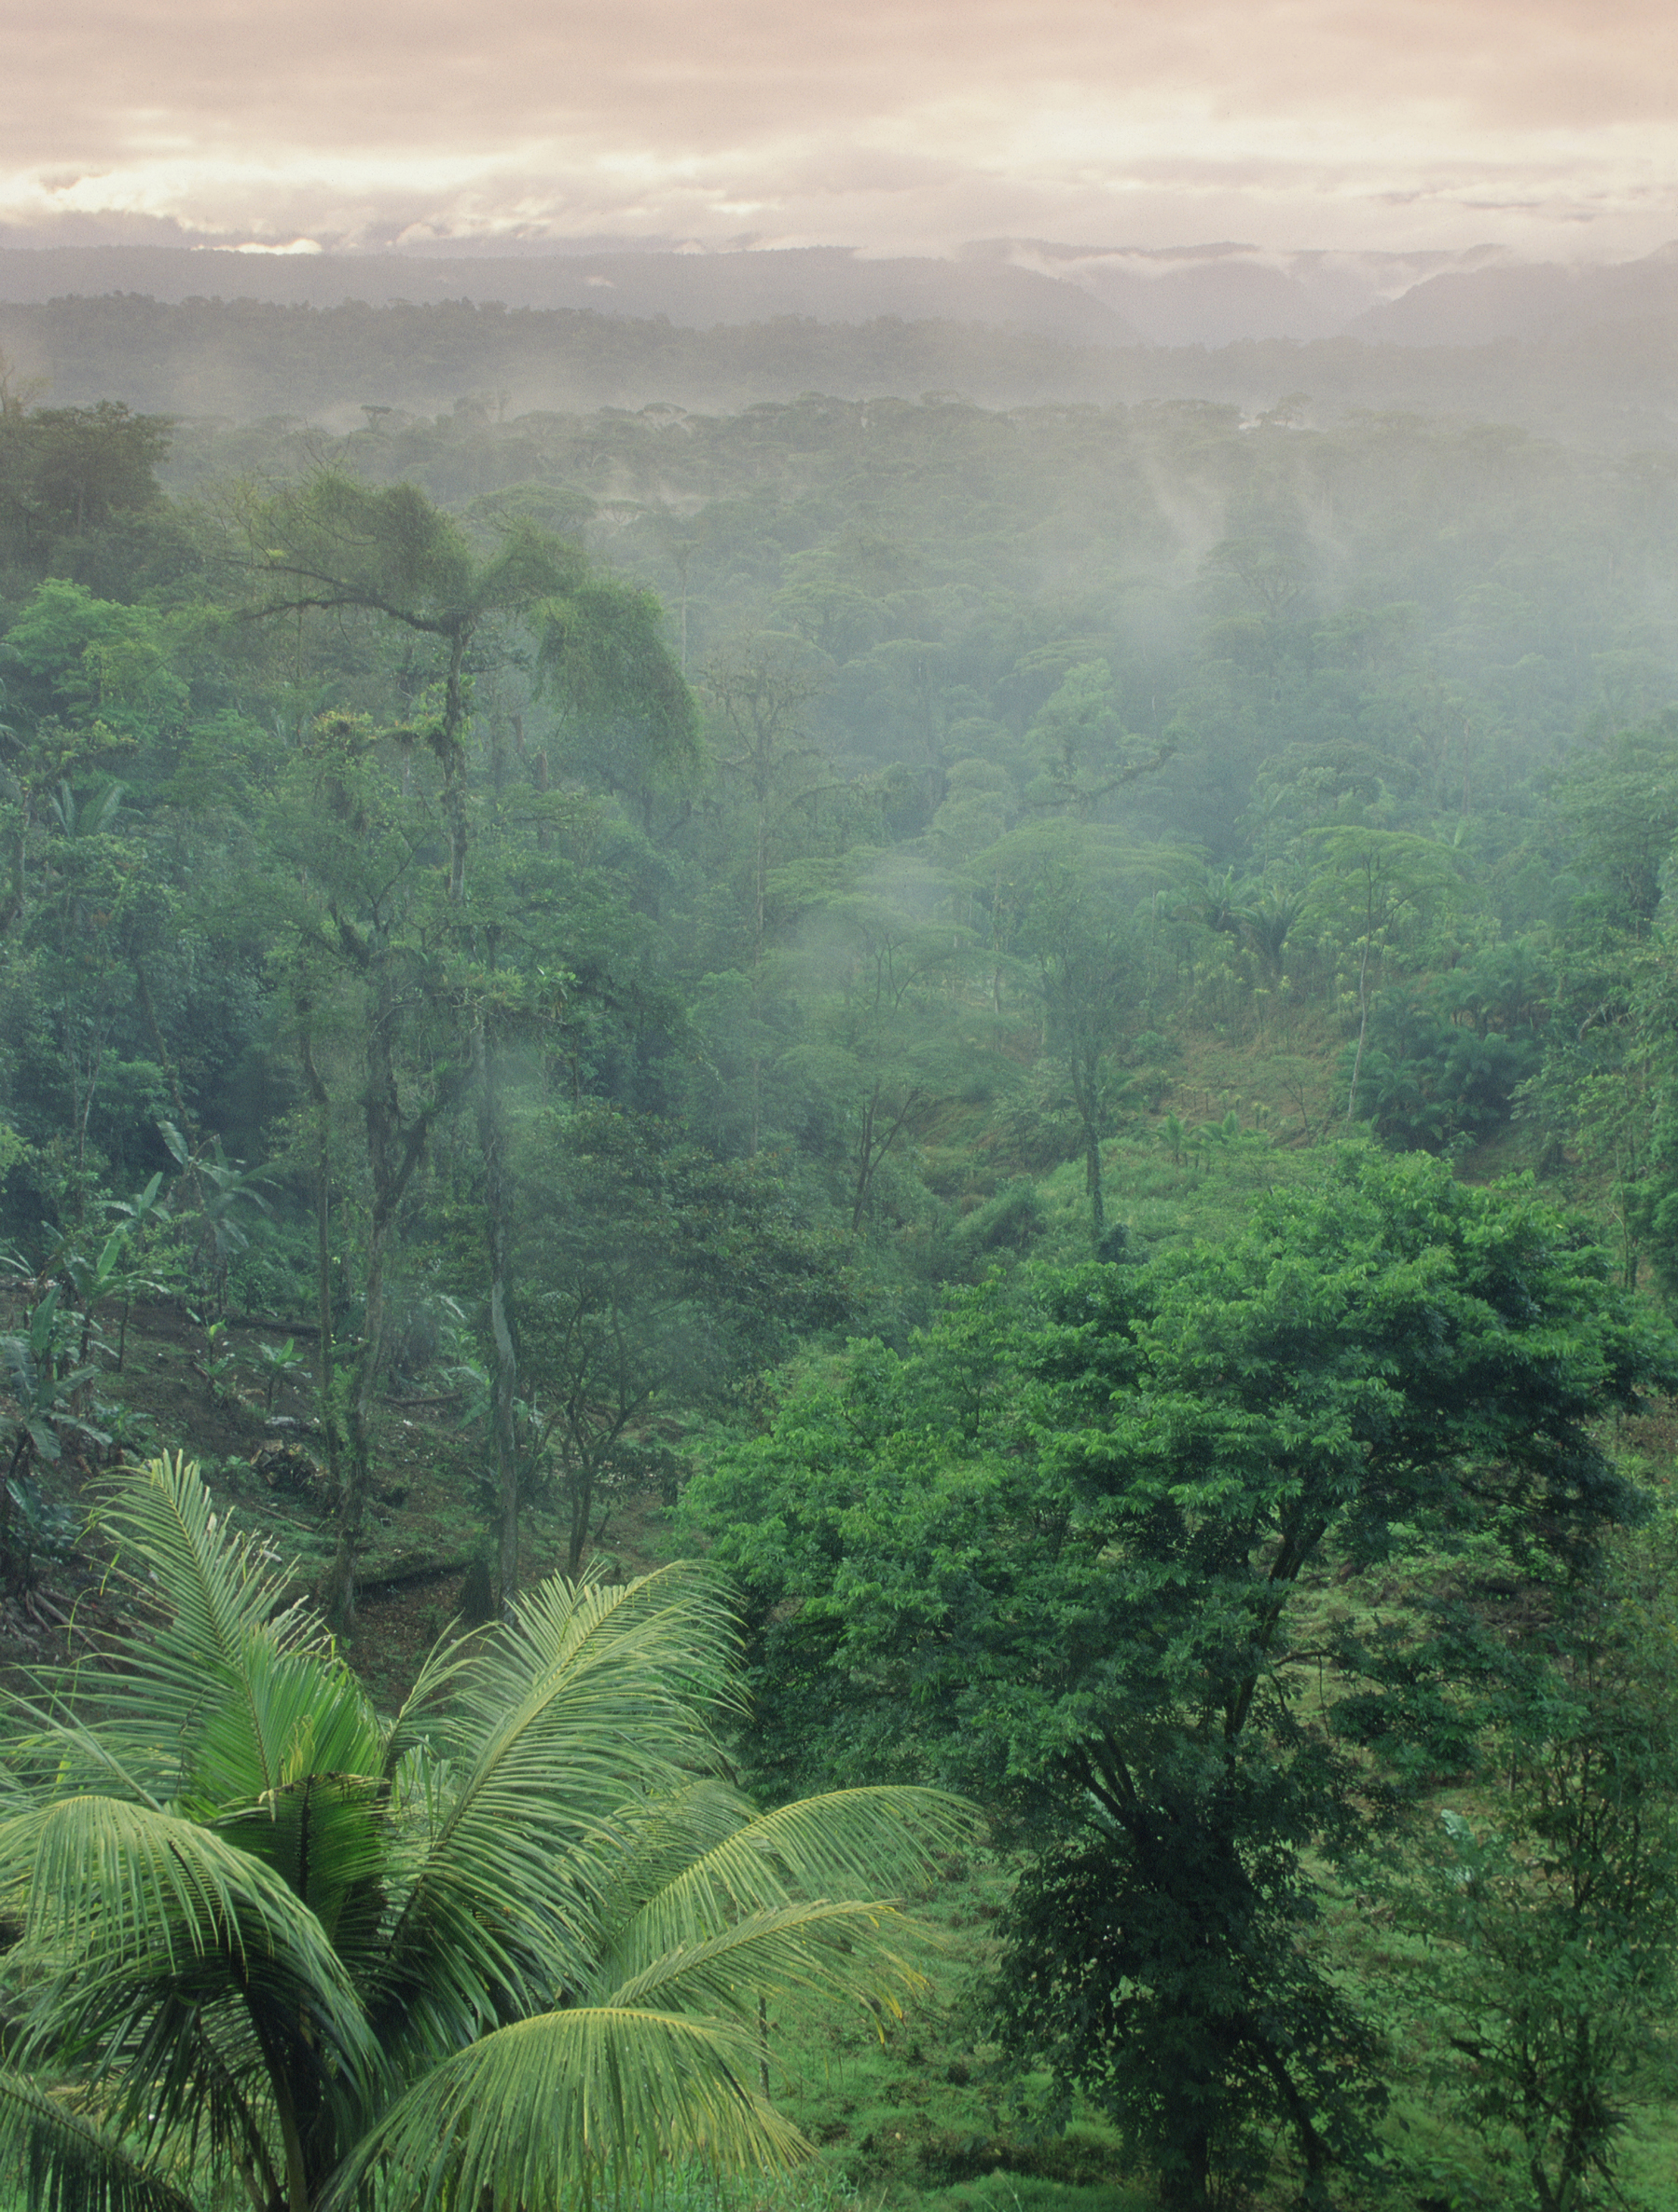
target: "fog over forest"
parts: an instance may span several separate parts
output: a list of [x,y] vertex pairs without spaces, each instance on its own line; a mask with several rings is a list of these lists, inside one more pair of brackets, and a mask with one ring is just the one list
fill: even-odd
[[1494,246],[1121,248],[1002,235],[937,256],[686,236],[525,242],[0,245],[0,2212],[1454,2212],[1678,2205],[1678,250],[1551,262]]
[[341,425],[366,403],[434,410],[488,392],[500,411],[668,404],[726,409],[815,390],[848,398],[947,390],[988,406],[1199,397],[1259,411],[1286,392],[1307,391],[1331,418],[1353,408],[1483,415],[1564,440],[1622,448],[1671,442],[1671,351],[1678,324],[1678,247],[1606,267],[1527,264],[1489,249],[1463,254],[1272,254],[1225,247],[1128,254],[1028,240],[992,240],[952,259],[865,258],[840,249],[607,252],[465,257],[0,246],[0,343],[24,376],[47,377],[59,405],[117,399],[139,410],[233,417],[296,414]]

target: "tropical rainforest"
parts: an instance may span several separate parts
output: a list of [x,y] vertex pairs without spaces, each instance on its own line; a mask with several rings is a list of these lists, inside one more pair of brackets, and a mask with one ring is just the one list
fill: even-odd
[[1336,411],[1305,394],[984,407],[949,393],[530,413],[475,389],[435,415],[369,400],[353,430],[59,405],[13,371],[0,378],[0,2187],[33,2212],[675,2205],[1036,2212],[1678,2205],[1678,457],[1462,414]]

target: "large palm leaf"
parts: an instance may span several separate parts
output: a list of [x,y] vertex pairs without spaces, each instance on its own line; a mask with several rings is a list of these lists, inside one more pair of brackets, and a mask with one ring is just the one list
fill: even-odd
[[891,1985],[918,1986],[923,1979],[898,1958],[884,1939],[897,1916],[888,1909],[860,1901],[786,1905],[744,1915],[716,1938],[681,1944],[649,1961],[637,1973],[594,2000],[607,2010],[650,2005],[714,2016],[747,2015],[750,2003],[767,1991],[798,1987],[854,1998],[861,1985],[873,1994]]
[[[758,1815],[735,1798],[735,1820],[722,1832],[703,1839],[681,1825],[625,1862],[616,1894],[635,1908],[612,1926],[601,1969],[627,1979],[656,1958],[691,1944],[708,1943],[745,1914],[777,1909],[798,1899],[902,1893],[925,1883],[938,1853],[971,1844],[972,1812],[959,1801],[932,1791],[895,1788],[830,1793]],[[699,1793],[691,1792],[667,1807],[649,1807],[649,1826],[684,1812]],[[661,1878],[641,1883],[654,1866]]]
[[730,1706],[734,1632],[715,1583],[683,1566],[615,1588],[554,1580],[530,1596],[511,1626],[473,1648],[440,1647],[397,1722],[383,1727],[309,1613],[288,1605],[275,1567],[219,1523],[190,1466],[158,1462],[123,1491],[110,1519],[149,1614],[112,1671],[47,1683],[15,1716],[0,1812],[0,1905],[23,1930],[4,1965],[21,2023],[11,2051],[55,2087],[0,2095],[0,2136],[72,2212],[169,2212],[187,2176],[242,2180],[254,2205],[315,2212],[381,2175],[404,2204],[519,2202],[530,2212],[694,2154],[733,2165],[779,2164],[808,2148],[754,2090],[756,2000],[784,1987],[888,1997],[914,1978],[892,1952],[893,1912],[875,1893],[913,1888],[941,1847],[969,1839],[965,1808],[925,1792],[851,1792],[761,1815],[723,1779],[708,1718]]
[[88,2051],[169,1993],[195,2003],[236,1991],[260,2032],[310,2050],[318,2071],[364,2104],[374,2097],[385,2066],[354,1988],[315,1914],[268,1865],[194,1820],[119,1799],[84,1796],[63,1799],[0,1822],[0,1894],[21,1923],[21,1938],[8,1963],[13,1982],[30,2000],[32,2019],[21,2039],[24,2050]]
[[[334,1654],[318,1615],[290,1600],[280,1561],[218,1515],[194,1464],[178,1456],[150,1463],[118,1484],[104,1518],[144,1627],[123,1640],[123,1666],[98,1682],[98,1789],[120,1770],[136,1793],[211,1817],[311,1772],[377,1773],[382,1754],[382,1733],[360,1683]],[[86,1699],[87,1677],[76,1671],[48,1683],[46,1705],[62,1720],[71,1698]],[[76,1786],[92,1778],[75,1773],[79,1750],[68,1737],[61,1745]]]
[[579,2008],[538,2016],[494,2031],[430,2072],[366,2138],[336,2183],[328,2206],[342,2208],[375,2172],[384,2176],[386,2199],[417,2212],[437,2206],[518,2205],[526,2212],[548,2212],[588,2202],[597,2191],[653,2186],[677,2163],[700,2159],[725,2170],[773,2170],[809,2154],[806,2140],[750,2086],[756,2061],[750,2038],[736,2027],[649,2008]]
[[711,1584],[687,1568],[673,1568],[617,1588],[555,1579],[527,1599],[514,1623],[463,1669],[447,1780],[425,1803],[422,1833],[375,1986],[374,2008],[382,2031],[441,2054],[511,2011],[534,2012],[591,1978],[608,1892],[627,1839],[630,1808],[675,1789],[716,1754],[701,1714],[725,1684],[728,1621]]
[[192,2201],[171,2178],[35,2080],[11,2069],[0,2069],[0,2174],[7,2174],[31,2206],[48,2205],[53,2212],[199,2212]]

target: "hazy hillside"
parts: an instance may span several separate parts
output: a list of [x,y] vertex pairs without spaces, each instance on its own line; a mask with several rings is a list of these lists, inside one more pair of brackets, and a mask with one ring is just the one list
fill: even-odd
[[1321,426],[1362,411],[1503,420],[1548,437],[1616,452],[1675,443],[1671,318],[1468,347],[1374,344],[1356,338],[1247,340],[1217,349],[1080,344],[1028,329],[949,320],[831,322],[791,316],[698,329],[584,309],[511,309],[462,299],[376,308],[358,301],[324,308],[253,300],[166,302],[131,295],[0,305],[0,351],[57,406],[84,406],[113,399],[139,411],[249,422],[282,415],[349,428],[366,406],[488,419],[668,404],[711,413],[820,392],[841,400],[949,392],[988,407],[1183,400],[1235,406],[1253,419],[1285,405],[1288,419]]
[[1578,268],[1555,264],[1490,268],[1469,272],[1447,272],[1424,280],[1401,296],[1368,311],[1350,325],[1355,334],[1376,342],[1421,345],[1475,345],[1504,337],[1557,337],[1618,323],[1678,318],[1678,247],[1670,246],[1638,262],[1604,268]]
[[29,251],[0,249],[0,301],[39,302],[65,295],[139,294],[164,303],[219,298],[330,308],[348,302],[496,302],[509,309],[577,309],[629,318],[663,318],[685,327],[750,323],[791,315],[854,324],[887,316],[1009,325],[1066,338],[1110,345],[1135,343],[1139,336],[1114,309],[1078,286],[1023,266],[923,258],[864,259],[846,249],[708,254],[641,250],[580,254],[424,257],[408,254],[248,254],[228,251],[99,247]]
[[[1122,348],[950,318],[679,323],[568,307],[158,300],[134,294],[12,303],[0,322],[0,1669],[63,1656],[98,1702],[84,1734],[4,1742],[15,1867],[61,1818],[258,1866],[326,1996],[387,1970],[406,1881],[469,1765],[420,1777],[450,1718],[396,1736],[460,1661],[436,1637],[515,1605],[542,1683],[479,1675],[501,1773],[549,1712],[595,1756],[587,1678],[646,1694],[634,1652],[567,1642],[579,1605],[652,1631],[640,1571],[699,1555],[730,1579],[751,1702],[727,1711],[730,1778],[826,1833],[888,1781],[967,1792],[994,1827],[900,1883],[941,1920],[901,2012],[836,2005],[827,1972],[750,2009],[799,1907],[741,1913],[695,1949],[813,2148],[797,2182],[722,2196],[667,2161],[670,2212],[1388,2212],[1605,2202],[1506,2187],[1574,2153],[1488,2112],[1486,2038],[1554,2020],[1552,2075],[1639,2212],[1672,2212],[1678,1923],[1678,1526],[1671,1510],[1678,1369],[1678,493],[1668,323],[1657,318],[1451,349],[1327,337]],[[13,1943],[4,2002],[48,2089],[0,2064],[0,2169],[7,2095],[55,2126],[123,2115],[167,2187],[76,2199],[87,2212],[226,2212],[241,2178],[189,2113],[171,2138],[141,2060],[224,1999],[243,2038],[253,1987],[294,2032],[299,1981],[247,1976],[238,1943],[109,1954],[103,1889],[84,1971],[42,1986]],[[675,1954],[637,1884],[683,1830],[643,1794],[600,1822],[627,1855],[608,1995],[508,2027],[642,2012]],[[178,1641],[212,1580],[220,1650],[279,1654],[273,1788],[222,1779],[226,1674]],[[108,1711],[148,1778],[207,1777],[186,1813],[81,1788]],[[469,2035],[515,1916],[500,1889],[457,1925],[490,1930],[489,1979],[456,1978]],[[571,2212],[583,2195],[463,2183],[435,2200]],[[157,1515],[114,1572],[109,1482]],[[775,1810],[725,1846],[778,1870],[791,1819]],[[559,2063],[532,2073],[531,2171],[548,2148]],[[330,2212],[306,2181],[248,2191],[262,2212]],[[209,1748],[149,1699],[151,1648]],[[1071,1986],[1067,2024],[1016,2000]],[[400,2170],[368,2198],[430,2201]],[[450,1971],[427,1934],[413,1989]],[[461,2104],[424,2135],[452,2157]]]
[[970,243],[956,258],[864,256],[847,248],[700,252],[673,245],[567,252],[343,254],[120,247],[0,249],[0,302],[40,304],[59,297],[137,294],[167,304],[211,298],[328,309],[346,304],[470,302],[539,310],[573,309],[701,329],[796,317],[854,325],[887,317],[1010,327],[1077,344],[1214,347],[1279,338],[1309,343],[1348,334],[1377,343],[1456,346],[1580,334],[1603,324],[1671,318],[1678,309],[1678,247],[1613,267],[1520,264],[1493,247],[1464,253],[1274,253],[1231,242],[1151,250],[1000,238]]

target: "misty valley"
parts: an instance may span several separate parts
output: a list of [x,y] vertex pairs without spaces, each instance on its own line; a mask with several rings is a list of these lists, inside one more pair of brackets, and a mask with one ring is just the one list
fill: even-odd
[[582,307],[79,297],[0,309],[0,2205],[65,2212],[531,2212],[623,2203],[726,2212],[1152,2212],[1153,2207],[1678,2208],[1678,485],[1667,322],[1449,336],[1385,308],[1358,333],[1148,345],[992,271],[990,320],[930,319],[897,266],[854,278],[869,318],[684,323]]

